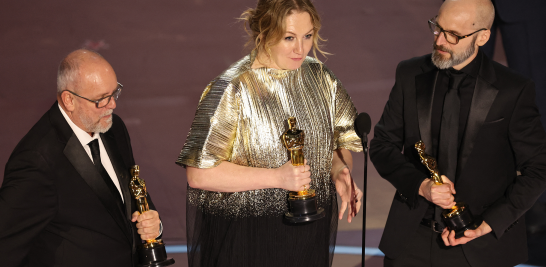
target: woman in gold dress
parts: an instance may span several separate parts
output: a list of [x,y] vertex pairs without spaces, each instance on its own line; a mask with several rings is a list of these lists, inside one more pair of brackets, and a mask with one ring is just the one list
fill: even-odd
[[[362,193],[351,179],[349,170],[352,166],[351,150],[357,152],[362,150],[361,142],[352,127],[357,112],[346,91],[331,71],[316,58],[316,51],[322,52],[319,47],[320,18],[310,0],[259,0],[256,8],[245,11],[240,18],[248,25],[249,42],[254,48],[250,54],[233,64],[206,87],[201,97],[193,123],[176,164],[186,167],[188,182],[187,205],[187,230],[189,266],[235,266],[239,267],[272,266],[331,266],[332,262],[338,221],[349,206],[347,219],[349,223],[359,210]],[[288,208],[288,191],[303,191],[306,187],[315,189],[318,205],[325,209],[326,217],[313,222],[293,225],[282,219]],[[288,129],[287,120],[290,116],[297,118],[297,127],[305,132],[304,155],[307,163],[302,166],[293,166],[281,139],[282,134]],[[342,202],[338,213],[336,193],[340,195]],[[312,48],[315,58],[306,56]]]

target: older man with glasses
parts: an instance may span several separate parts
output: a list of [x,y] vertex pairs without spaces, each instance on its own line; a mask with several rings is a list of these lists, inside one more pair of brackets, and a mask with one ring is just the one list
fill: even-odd
[[159,217],[149,196],[148,201],[151,210],[140,215],[129,190],[130,176],[129,170],[134,164],[130,139],[123,121],[113,113],[123,86],[118,82],[114,70],[104,58],[95,52],[83,49],[72,52],[60,63],[57,81],[57,101],[18,144],[6,165],[4,180],[0,192],[0,265],[4,267],[27,266],[91,266],[131,267],[136,265],[136,247],[144,240],[157,238],[160,234],[161,226]]
[[[427,22],[434,37],[433,53],[401,62],[397,68],[396,81],[375,132],[370,149],[371,159],[380,175],[397,189],[379,248],[385,253],[385,266],[514,266],[527,260],[524,215],[546,188],[546,137],[534,99],[534,85],[532,81],[489,59],[478,48],[488,42],[494,17],[494,9],[490,0],[447,0],[442,5],[437,16]],[[455,231],[446,227],[441,215],[444,209],[450,209],[459,201],[466,202],[477,223],[457,238]],[[421,140],[426,145],[426,153],[437,159],[438,167],[444,183],[440,185],[434,183],[427,168],[421,162],[414,145]]]

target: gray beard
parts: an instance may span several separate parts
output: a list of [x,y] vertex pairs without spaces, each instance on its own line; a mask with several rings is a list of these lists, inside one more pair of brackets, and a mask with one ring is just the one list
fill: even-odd
[[[104,133],[108,131],[111,128],[112,124],[112,117],[111,117],[106,121],[107,123],[103,128],[100,123],[100,118],[99,121],[95,122],[83,112],[81,112],[79,116],[79,118],[83,125],[86,129],[87,132],[94,133],[98,132],[100,133]],[[111,114],[112,114],[113,110],[106,111],[104,115],[103,113],[101,117]]]
[[432,61],[435,66],[440,69],[447,69],[454,66],[458,65],[462,63],[475,53],[475,43],[476,39],[475,36],[472,42],[469,47],[459,54],[456,54],[452,51],[439,46],[440,50],[447,52],[451,55],[447,60],[436,50],[436,45],[434,45],[432,56]]

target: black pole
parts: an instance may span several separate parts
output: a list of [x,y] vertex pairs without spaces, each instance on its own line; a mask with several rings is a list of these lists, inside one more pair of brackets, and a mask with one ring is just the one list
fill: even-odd
[[365,267],[365,257],[366,223],[366,218],[367,196],[367,174],[368,152],[368,140],[367,136],[371,129],[371,120],[370,116],[366,113],[360,113],[355,120],[354,126],[356,134],[361,138],[365,158],[364,159],[364,176],[363,195],[363,199],[361,203],[361,207],[363,211],[362,239],[362,244],[361,265]]
[[366,229],[366,217],[367,195],[367,168],[368,158],[367,133],[364,133],[363,137],[362,138],[362,142],[364,153],[364,178],[363,193],[362,208],[363,216],[362,237],[362,267],[366,266],[365,265],[365,251]]

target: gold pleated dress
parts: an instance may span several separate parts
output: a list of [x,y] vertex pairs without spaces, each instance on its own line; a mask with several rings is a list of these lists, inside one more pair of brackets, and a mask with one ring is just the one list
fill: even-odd
[[311,168],[311,188],[316,190],[318,205],[325,208],[326,218],[307,224],[295,226],[283,222],[283,215],[288,209],[287,190],[276,188],[227,193],[210,191],[188,187],[187,196],[187,223],[188,255],[190,266],[282,266],[286,265],[307,266],[331,266],[337,227],[337,207],[335,187],[331,180],[330,174],[334,149],[344,148],[357,152],[362,151],[361,141],[356,134],[353,126],[357,111],[342,84],[326,66],[312,57],[307,57],[300,68],[293,70],[279,70],[268,68],[251,69],[254,58],[249,55],[235,63],[210,83],[203,92],[188,136],[176,164],[200,168],[212,168],[225,161],[244,166],[264,168],[278,168],[290,160],[289,155],[281,140],[281,136],[288,128],[287,119],[294,116],[297,120],[297,127],[305,132],[304,154]]

